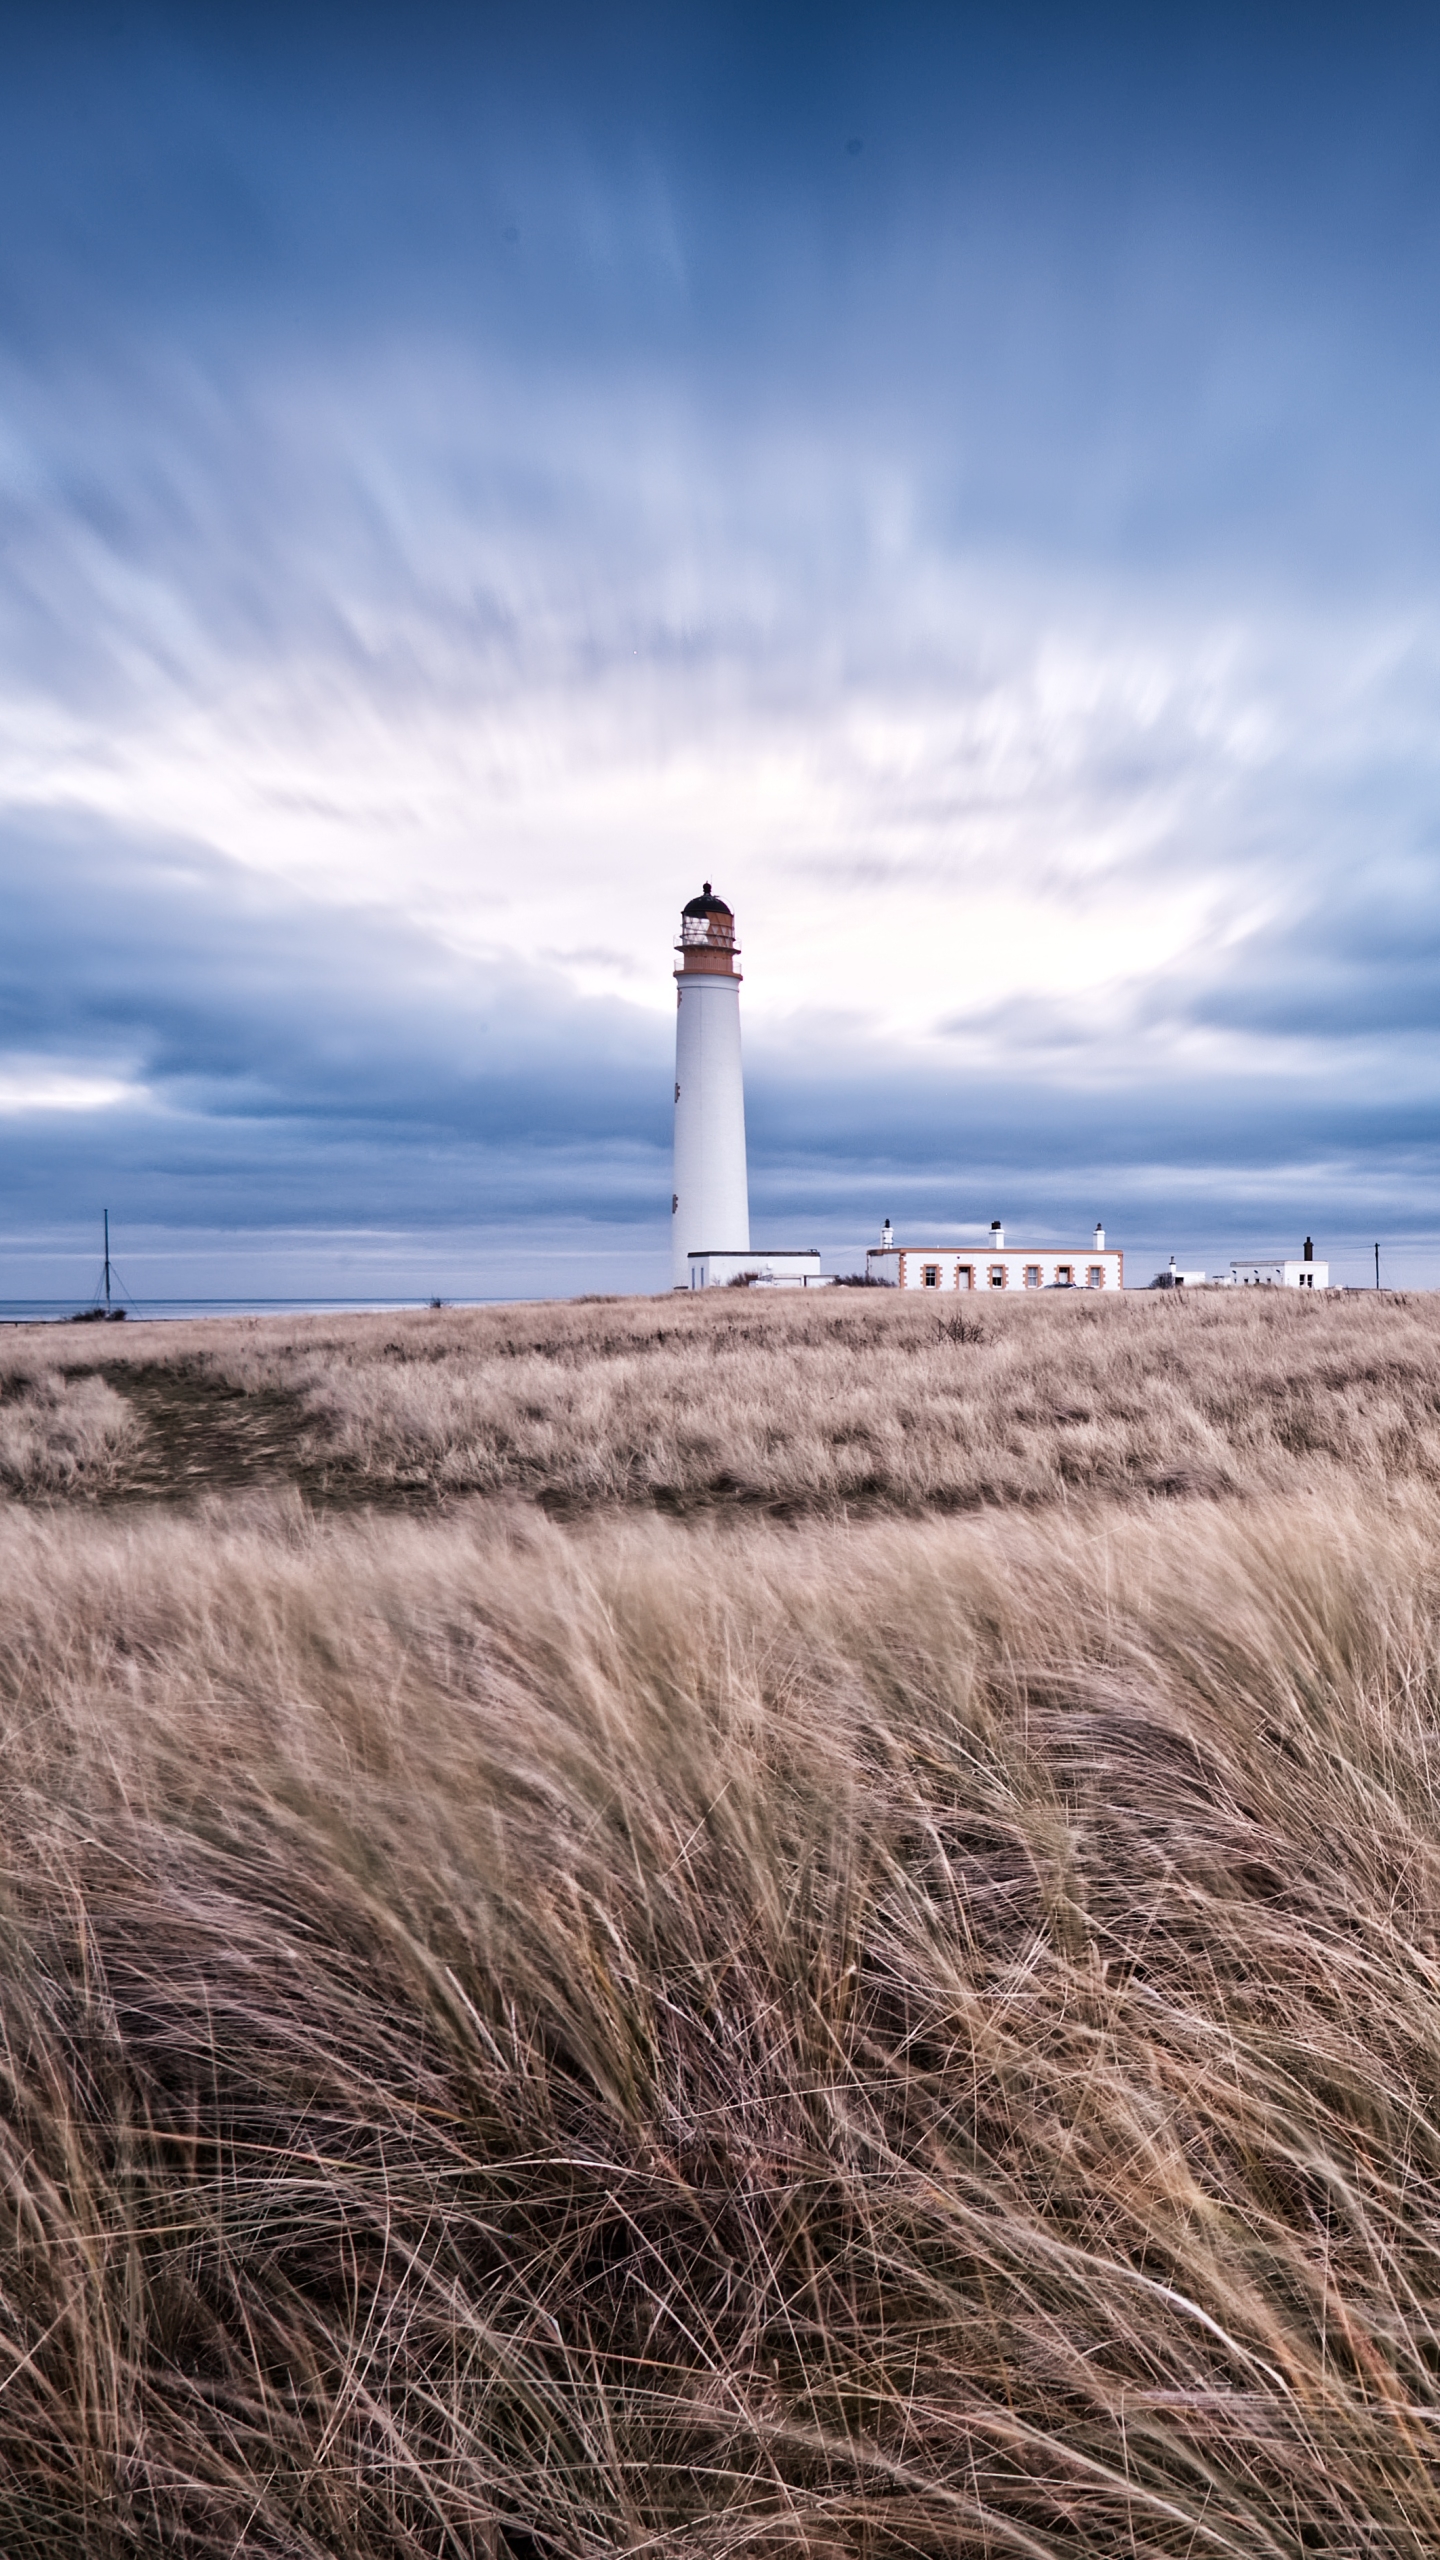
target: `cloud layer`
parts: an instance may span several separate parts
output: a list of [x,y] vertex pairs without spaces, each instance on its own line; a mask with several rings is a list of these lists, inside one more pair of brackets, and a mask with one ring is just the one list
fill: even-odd
[[1068,1231],[1100,1214],[1140,1255],[1232,1251],[1310,1226],[1356,1267],[1379,1223],[1415,1276],[1440,1277],[1435,1006],[1440,353],[1430,330],[1440,211],[1428,137],[1440,48],[1403,13],[1309,28],[1303,48],[1245,15],[1167,33],[1148,16],[1030,12],[535,12],[512,35],[435,7],[405,19],[304,8],[35,18],[0,106],[0,991],[0,1142],[12,1277],[61,1267],[105,1194],[177,1273],[218,1235],[282,1287],[461,1267],[500,1287],[663,1282],[673,913],[706,872],[741,915],[757,1230],[805,1226],[849,1260],[880,1216]]

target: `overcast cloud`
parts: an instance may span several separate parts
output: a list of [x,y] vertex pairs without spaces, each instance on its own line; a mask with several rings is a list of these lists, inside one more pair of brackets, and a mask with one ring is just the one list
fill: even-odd
[[674,915],[704,874],[740,915],[756,1233],[855,1260],[879,1219],[1073,1237],[1100,1215],[1135,1260],[1317,1239],[1355,1277],[1377,1232],[1396,1276],[1439,1280],[1440,740],[1440,38],[1422,15],[1029,10],[629,9],[524,12],[135,9],[31,12],[0,99],[0,1078],[0,1297],[69,1283],[108,1201],[144,1286],[475,1291],[664,1284]]

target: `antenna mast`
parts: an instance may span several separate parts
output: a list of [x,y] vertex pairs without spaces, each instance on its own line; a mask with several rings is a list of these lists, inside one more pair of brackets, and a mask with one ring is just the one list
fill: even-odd
[[112,1283],[108,1223],[108,1207],[103,1211],[104,1229],[104,1256],[103,1281],[105,1304],[107,1316],[111,1308],[111,1289]]

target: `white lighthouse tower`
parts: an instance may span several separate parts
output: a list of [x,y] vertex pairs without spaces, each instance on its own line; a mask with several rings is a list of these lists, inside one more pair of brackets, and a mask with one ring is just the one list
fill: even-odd
[[749,1255],[750,1239],[739,1007],[740,975],[733,914],[705,882],[701,896],[691,899],[682,910],[676,977],[678,997],[672,1219],[672,1282],[677,1288],[691,1286],[691,1254]]

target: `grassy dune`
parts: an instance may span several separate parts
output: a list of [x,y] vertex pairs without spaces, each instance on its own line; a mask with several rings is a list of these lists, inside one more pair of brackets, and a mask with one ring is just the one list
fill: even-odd
[[883,1293],[767,1299],[725,1290],[706,1297],[239,1324],[17,1331],[0,1344],[0,1483],[25,1494],[187,1495],[203,1484],[296,1483],[310,1500],[337,1503],[511,1495],[577,1514],[622,1505],[686,1512],[740,1504],[834,1517],[894,1509],[959,1511],[1186,1494],[1284,1493],[1335,1468],[1351,1483],[1440,1482],[1440,1298],[1366,1295],[1309,1302],[1297,1293],[1037,1302],[951,1299],[948,1309]]
[[690,2555],[1432,2554],[1440,2543],[1440,1314],[1428,1300],[981,1307],[982,1341],[940,1334],[931,1309],[864,1300],[660,1302],[7,1341],[0,1387],[0,1981],[0,2551],[10,2555]]

